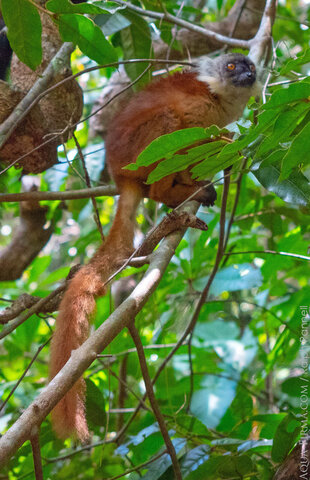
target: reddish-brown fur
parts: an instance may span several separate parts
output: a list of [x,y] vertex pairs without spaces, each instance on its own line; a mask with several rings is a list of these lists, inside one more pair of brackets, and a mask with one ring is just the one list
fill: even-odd
[[[60,306],[60,310],[52,343],[51,366],[51,379],[57,374],[70,357],[72,350],[77,348],[86,340],[88,333],[88,319],[95,309],[95,297],[103,294],[102,284],[116,269],[132,250],[135,212],[141,198],[148,197],[172,207],[178,205],[195,192],[201,184],[192,180],[187,171],[170,175],[162,180],[150,186],[145,184],[148,174],[154,166],[133,171],[123,170],[124,166],[135,161],[139,153],[152,141],[157,137],[183,128],[197,126],[205,127],[215,124],[221,127],[234,120],[220,103],[220,99],[210,91],[206,83],[198,81],[195,73],[178,73],[150,84],[145,90],[134,96],[127,106],[117,115],[109,130],[106,141],[106,155],[109,168],[121,194],[115,219],[107,239],[87,265],[82,268],[71,280]],[[88,431],[84,409],[84,400],[85,390],[84,383],[81,378],[77,383],[56,406],[52,413],[52,422],[58,437],[65,438],[71,435],[83,440],[87,439]],[[207,206],[215,201],[214,189],[206,189],[196,194],[195,198]]]

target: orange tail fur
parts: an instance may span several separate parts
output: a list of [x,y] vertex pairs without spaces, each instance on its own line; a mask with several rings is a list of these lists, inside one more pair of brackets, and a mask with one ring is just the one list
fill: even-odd
[[[136,210],[142,196],[139,186],[127,181],[121,190],[118,207],[114,221],[107,239],[87,265],[77,272],[70,282],[61,303],[51,346],[50,375],[51,380],[56,375],[70,358],[72,350],[76,349],[87,339],[89,331],[89,318],[95,310],[95,297],[104,294],[103,284],[116,269],[120,266],[123,259],[131,253],[134,234],[134,223]],[[63,439],[71,436],[85,442],[89,435],[85,414],[85,382],[81,377],[55,407],[52,412],[52,421],[53,427],[58,437]]]

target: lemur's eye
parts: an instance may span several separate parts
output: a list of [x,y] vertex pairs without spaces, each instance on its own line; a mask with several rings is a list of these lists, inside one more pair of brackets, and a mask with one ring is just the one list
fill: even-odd
[[235,64],[233,63],[229,63],[227,66],[228,70],[233,71],[235,68]]
[[254,64],[251,64],[250,66],[250,70],[253,72],[255,72],[256,69]]

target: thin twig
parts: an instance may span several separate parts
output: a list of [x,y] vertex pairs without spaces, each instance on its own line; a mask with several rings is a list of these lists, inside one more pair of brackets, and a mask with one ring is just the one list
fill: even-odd
[[187,403],[186,412],[189,413],[191,400],[194,390],[194,372],[192,358],[192,335],[191,335],[188,342],[188,360],[190,372],[189,377],[190,383],[190,387],[189,392],[190,392],[188,401]]
[[6,336],[16,329],[20,325],[23,323],[34,314],[38,312],[46,304],[60,293],[64,291],[66,287],[66,282],[56,289],[50,294],[40,300],[34,305],[23,315],[22,315],[5,327],[4,327],[0,333],[0,340]]
[[[177,351],[184,343],[188,335],[193,331],[199,316],[201,308],[205,303],[212,283],[219,267],[223,255],[220,252],[222,251],[225,233],[225,223],[227,202],[230,180],[230,176],[225,171],[224,180],[224,186],[221,209],[220,222],[219,249],[218,247],[215,263],[206,286],[200,295],[200,298],[193,315],[184,333],[159,367],[151,383],[154,385],[161,373],[165,368],[167,364]],[[118,432],[116,438],[121,438],[127,430],[135,418],[141,408],[141,404],[139,403],[136,408],[135,412],[133,414],[127,421],[123,428]],[[145,394],[142,400],[145,400],[146,396]]]
[[[136,349],[135,348],[131,348],[124,351],[113,354],[103,354],[96,356],[99,358],[115,357],[122,356],[126,355],[130,353],[136,353]],[[166,344],[156,344],[143,346],[144,350],[153,349],[162,349],[174,347],[177,343],[170,343]],[[187,342],[184,342],[183,346],[187,346]]]
[[310,257],[308,256],[297,254],[287,252],[268,250],[254,250],[250,251],[237,251],[224,253],[224,255],[229,255],[227,256],[234,255],[255,254],[266,254],[279,255],[286,256],[294,258],[301,260],[305,260],[310,261]]
[[127,470],[123,473],[115,476],[108,479],[106,480],[116,480],[122,477],[131,473],[139,470],[147,466],[157,460],[161,457],[167,453],[166,450],[162,451],[162,452],[155,456],[151,459],[137,466]]
[[[168,46],[166,54],[166,58],[169,59],[171,51],[173,44],[176,39],[178,31],[177,32],[177,27],[176,24],[173,28],[172,26],[172,32],[171,39]],[[177,12],[176,17],[178,18],[180,17],[184,7],[185,2],[183,0]],[[163,5],[163,7],[166,14],[167,12],[165,5]],[[168,65],[167,63],[166,68],[169,73]]]
[[[211,285],[219,268],[225,249],[225,232],[226,212],[227,204],[230,182],[230,176],[225,175],[224,182],[220,216],[220,227],[219,240],[217,252],[214,266],[206,284],[201,294],[197,305],[191,320],[180,340],[184,341],[187,335],[190,334],[189,343],[191,343],[195,326],[199,316],[201,309],[205,303],[208,297]],[[193,393],[193,381],[190,387],[191,387],[189,394],[189,404],[190,406]],[[230,171],[230,168],[224,171],[225,174]]]
[[241,169],[238,176],[236,184],[236,193],[233,206],[230,217],[226,232],[224,244],[224,251],[226,250],[232,225],[234,221],[235,217],[235,215],[239,200],[240,196],[242,179],[243,177],[243,173],[246,167],[247,162],[247,158],[245,157],[242,164]]
[[307,76],[302,76],[300,77],[295,79],[289,80],[285,80],[277,82],[269,83],[268,82],[267,88],[273,87],[276,86],[290,84],[298,82],[303,80],[309,77]]
[[[91,182],[88,171],[86,165],[84,155],[79,142],[74,132],[73,132],[72,136],[77,148],[80,159],[81,160],[84,172],[86,185],[87,185],[88,189],[91,189]],[[102,242],[104,242],[104,236],[97,204],[96,199],[95,197],[91,197],[92,205],[93,203],[95,221],[99,232],[101,237]]]
[[119,371],[119,375],[114,374],[112,368],[109,370],[112,375],[115,375],[119,382],[118,386],[117,403],[120,410],[117,416],[116,423],[118,432],[124,424],[124,412],[125,404],[127,396],[127,390],[130,392],[140,401],[140,399],[133,389],[130,388],[127,381],[128,375],[128,360],[129,354],[120,359]]
[[51,336],[47,341],[38,348],[37,351],[28,365],[23,373],[10,392],[8,396],[5,400],[0,407],[0,412],[2,411],[8,402],[11,397],[18,387],[35,361],[42,350],[49,342],[50,342],[51,338]]
[[[109,373],[117,379],[119,383],[125,387],[139,402],[143,402],[142,404],[143,408],[147,411],[151,411],[151,410],[145,403],[142,398],[139,397],[130,387],[127,383],[126,381],[125,381],[110,368],[109,369]],[[124,408],[124,406],[119,406],[119,408]],[[134,349],[135,351],[136,353],[136,349]]]
[[276,46],[272,45],[272,63],[269,71],[263,86],[262,92],[262,96],[263,104],[267,103],[266,102],[266,91],[268,87],[269,81],[271,77],[276,64],[277,58],[276,47],[277,49],[279,41]]
[[42,460],[41,456],[41,452],[39,438],[39,429],[36,435],[32,436],[30,440],[32,448],[33,458],[34,467],[35,473],[35,479],[38,480],[44,480],[43,477]]
[[[206,301],[212,283],[219,267],[223,255],[221,253],[225,235],[225,223],[227,202],[230,180],[230,173],[225,171],[224,180],[224,186],[221,210],[220,224],[219,247],[217,251],[215,263],[206,286],[203,290],[193,315],[184,333],[159,367],[151,383],[154,385],[161,373],[178,349],[183,345],[187,337],[193,330],[199,317],[200,311]],[[141,408],[141,404],[139,403],[131,417],[127,421],[123,428],[117,433],[117,439],[121,438],[129,427],[135,418]],[[142,399],[145,400],[146,396],[145,394]]]
[[131,335],[137,350],[140,366],[145,385],[146,391],[155,416],[159,425],[166,447],[171,459],[175,477],[176,480],[182,480],[182,476],[179,463],[177,457],[175,449],[169,435],[165,422],[164,418],[159,407],[155,396],[151,379],[149,375],[146,359],[144,352],[143,345],[140,338],[139,333],[133,322],[127,327]]

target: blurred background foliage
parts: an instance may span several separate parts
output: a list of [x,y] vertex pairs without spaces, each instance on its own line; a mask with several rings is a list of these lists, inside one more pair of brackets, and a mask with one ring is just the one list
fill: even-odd
[[[241,181],[240,196],[226,249],[227,254],[214,280],[208,300],[202,310],[189,347],[182,346],[167,365],[155,384],[155,392],[181,462],[184,479],[271,479],[277,464],[282,462],[297,440],[302,420],[301,395],[307,371],[304,367],[304,342],[309,342],[309,330],[301,338],[302,306],[309,312],[309,260],[297,257],[308,255],[310,236],[309,220],[310,96],[309,3],[301,0],[281,0],[274,27],[274,59],[264,94],[264,104],[250,104],[241,120],[232,126],[236,141],[219,149],[211,172],[216,174],[218,200],[222,194],[222,174],[218,168],[223,159],[235,165],[228,203],[228,215],[232,211],[236,195],[238,171],[247,157],[247,171]],[[126,479],[173,479],[169,456],[164,453],[149,465],[138,467],[164,451],[164,443],[150,410],[141,409],[118,445],[110,441],[117,430],[130,418],[145,389],[130,335],[124,330],[104,353],[112,355],[96,360],[87,372],[87,412],[94,448],[81,448],[69,440],[64,443],[54,437],[48,417],[43,424],[40,437],[45,479],[101,479],[123,474],[133,468]],[[213,266],[218,245],[220,206],[219,199],[213,208],[200,208],[199,216],[210,226],[207,232],[188,231],[181,242],[161,283],[136,320],[144,344],[150,372],[152,378],[189,322]],[[49,220],[55,222],[55,234],[17,282],[2,282],[1,305],[3,309],[24,292],[44,297],[60,284],[74,264],[87,262],[101,241],[93,216],[93,205],[89,199],[62,202],[46,200]],[[95,14],[99,38],[102,31],[109,39],[100,52],[79,37],[75,39],[80,47],[72,57],[72,68],[77,72],[96,63],[129,58],[149,58],[152,54],[151,39],[158,35],[169,45],[173,38],[172,25],[145,19],[112,3],[96,2],[106,11],[83,10],[87,5],[75,5],[76,12]],[[38,349],[52,334],[55,316],[40,315],[32,317],[3,340],[0,347],[1,367],[1,398],[5,400]],[[46,345],[1,412],[1,431],[5,431],[44,387],[48,374],[49,345]],[[53,191],[84,188],[83,171],[74,141],[70,140],[59,152],[59,164],[40,175],[41,189]],[[163,7],[189,21],[214,21],[224,17],[235,2],[229,0],[203,2],[164,1],[155,5],[148,1],[139,2],[147,9],[162,11]],[[92,186],[101,185],[105,158],[104,144],[101,138],[89,138],[89,124],[85,122],[78,126],[76,134],[83,151]],[[107,85],[114,69],[108,68],[82,75],[78,80],[84,91],[84,116],[88,115],[103,86]],[[24,444],[0,478],[19,479],[34,478],[30,444]],[[17,204],[2,203],[0,213],[1,228],[0,246],[8,245],[19,212]],[[146,199],[139,212],[138,224],[143,234],[169,210]],[[99,197],[97,201],[104,233],[108,232],[114,214],[115,198]],[[1,192],[20,192],[20,171],[11,168],[0,179]],[[101,324],[115,307],[110,294],[98,301],[94,328]],[[65,40],[73,40],[70,27],[77,22],[75,12],[62,13],[60,29]],[[144,269],[127,268],[120,276],[138,282]],[[135,64],[125,69],[132,80],[141,74],[146,65]],[[49,9],[59,13],[67,2],[50,0]],[[122,374],[129,388],[120,401],[120,380]],[[260,253],[265,250],[284,252],[297,256]],[[205,165],[201,161],[195,174],[206,174]]]

